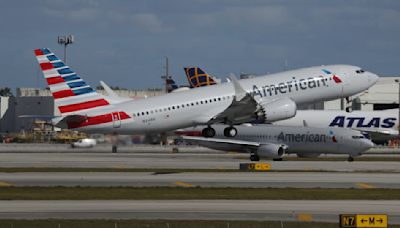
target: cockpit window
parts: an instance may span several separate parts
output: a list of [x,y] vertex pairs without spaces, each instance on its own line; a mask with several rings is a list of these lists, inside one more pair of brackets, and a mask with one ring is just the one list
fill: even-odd
[[362,139],[366,137],[360,135],[358,136],[352,136],[353,139]]
[[359,69],[361,70],[356,70],[357,75],[358,74],[361,74],[365,72],[363,69]]

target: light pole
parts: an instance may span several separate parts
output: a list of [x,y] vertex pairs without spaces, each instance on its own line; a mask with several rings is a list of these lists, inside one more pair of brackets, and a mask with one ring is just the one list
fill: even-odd
[[400,140],[400,81],[399,79],[395,79],[395,82],[398,83],[398,106],[399,110],[398,115],[398,140]]
[[165,63],[165,67],[164,67],[166,71],[165,73],[166,74],[160,77],[165,81],[165,92],[168,93],[168,79],[170,78],[169,73],[169,60],[167,56],[165,58],[166,62]]
[[67,36],[58,36],[58,43],[62,45],[64,45],[64,63],[66,64],[67,57],[67,53],[66,52],[67,45],[72,44],[74,41],[74,37],[73,35],[69,35]]

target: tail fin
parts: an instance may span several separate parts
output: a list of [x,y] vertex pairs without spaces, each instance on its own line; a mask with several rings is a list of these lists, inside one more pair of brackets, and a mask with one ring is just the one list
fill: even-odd
[[169,77],[166,79],[166,83],[167,93],[169,93],[178,88],[178,86],[172,78],[173,77]]
[[201,68],[197,67],[185,67],[184,69],[191,88],[207,86],[216,84],[215,80],[208,74],[204,72]]
[[36,49],[34,52],[39,63],[51,92],[55,100],[55,104],[62,116],[69,115],[82,112],[99,107],[111,105],[104,97],[98,93],[71,69],[67,66],[48,49],[46,48],[41,49]]

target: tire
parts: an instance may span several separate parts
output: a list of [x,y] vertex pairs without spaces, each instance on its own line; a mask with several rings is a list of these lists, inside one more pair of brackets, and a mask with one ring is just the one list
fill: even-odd
[[284,159],[282,158],[274,158],[273,161],[282,161]]
[[227,137],[235,137],[237,134],[237,129],[234,127],[228,127],[224,129],[224,136]]
[[215,135],[215,129],[214,129],[210,127],[206,127],[208,128],[204,128],[202,131],[202,136],[205,137],[214,137]]
[[253,154],[251,155],[250,156],[250,160],[253,161],[260,161],[260,159],[258,155]]
[[354,158],[350,156],[351,157],[348,157],[347,161],[349,162],[353,162],[354,160]]

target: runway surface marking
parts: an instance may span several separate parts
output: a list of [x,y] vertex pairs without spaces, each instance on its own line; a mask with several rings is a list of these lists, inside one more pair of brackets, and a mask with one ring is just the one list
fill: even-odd
[[364,189],[370,189],[377,188],[373,185],[364,183],[356,183],[356,187],[357,186]]
[[398,213],[400,210],[400,200],[382,200],[378,201],[374,200],[0,200],[0,218],[34,219],[57,218],[62,218],[93,219],[97,218],[108,219],[125,219],[129,218],[144,219],[196,219],[205,220],[209,219],[240,220],[274,220],[291,221],[300,219],[305,220],[338,222],[338,214],[351,213],[368,213],[387,214],[391,224],[400,224],[400,217]]
[[175,185],[183,187],[197,187],[195,185],[185,182],[179,181],[174,182]]
[[308,222],[313,221],[313,218],[311,214],[298,214],[297,216],[297,220],[299,221]]
[[9,187],[13,186],[13,184],[8,182],[2,181],[0,181],[0,187]]

